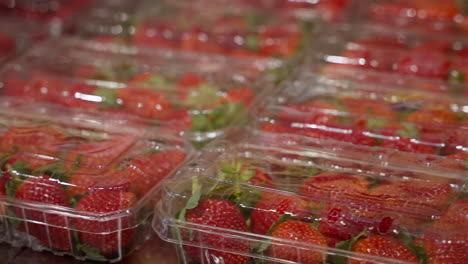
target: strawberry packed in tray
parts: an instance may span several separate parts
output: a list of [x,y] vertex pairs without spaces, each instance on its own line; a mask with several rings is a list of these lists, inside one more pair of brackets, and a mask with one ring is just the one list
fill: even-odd
[[376,23],[391,27],[396,27],[427,32],[437,32],[461,34],[468,35],[468,2],[461,0],[378,0],[360,0],[356,2],[355,9],[356,19],[365,19],[367,23]]
[[32,42],[35,37],[39,37],[40,32],[38,31],[38,27],[34,25],[16,18],[8,16],[0,16],[0,64],[22,51]]
[[299,51],[307,38],[306,30],[310,24],[299,19],[287,12],[277,12],[245,7],[240,9],[218,6],[214,9],[199,8],[195,5],[177,5],[160,2],[156,4],[152,0],[137,7],[133,13],[127,14],[134,18],[116,22],[113,13],[101,11],[97,12],[92,10],[78,22],[77,28],[81,34],[106,42],[130,42],[139,46],[174,49],[206,53],[213,53],[241,57],[290,57]]
[[218,131],[246,117],[248,108],[260,91],[256,84],[262,79],[259,71],[246,64],[233,61],[218,60],[206,57],[176,56],[166,58],[141,54],[136,56],[80,50],[73,54],[63,52],[53,55],[26,58],[10,65],[3,71],[2,78],[4,86],[2,93],[8,96],[15,96],[38,101],[44,101],[72,107],[97,109],[115,113],[131,114],[146,119],[163,121],[182,130],[200,133]]
[[321,76],[310,75],[301,77],[301,81],[285,83],[282,92],[276,97],[268,101],[256,111],[258,126],[265,131],[277,133],[298,134],[325,140],[335,140],[372,147],[381,147],[380,151],[384,152],[387,148],[408,152],[447,156],[451,158],[464,160],[468,158],[467,152],[468,132],[468,115],[466,108],[467,98],[456,99],[446,95],[425,92],[409,91],[400,87],[384,86],[377,86],[364,82],[345,82]]
[[433,164],[421,163],[405,167],[397,160],[379,155],[357,146],[348,146],[287,136],[288,144],[277,143],[287,141],[283,136],[253,133],[249,138],[235,144],[222,141],[206,150],[176,177],[165,179],[164,192],[156,207],[154,227],[161,237],[168,241],[181,244],[183,263],[217,263],[232,264],[265,263],[339,264],[376,263],[440,263],[463,264],[468,258],[467,241],[468,233],[466,193],[462,191],[465,181],[464,172],[453,169],[444,169]]
[[128,254],[151,235],[150,226],[154,203],[156,198],[155,187],[162,179],[170,174],[186,159],[188,149],[180,139],[161,130],[149,129],[108,116],[69,110],[60,107],[54,108],[18,101],[3,99],[0,103],[0,121],[1,125],[0,146],[1,167],[0,180],[0,240],[16,246],[27,246],[37,250],[47,250],[62,255],[71,255],[79,259],[106,260],[118,260]]
[[460,86],[468,82],[468,69],[466,65],[468,58],[468,39],[449,37],[442,37],[438,38],[430,34],[420,34],[409,32],[396,32],[392,29],[388,29],[372,26],[359,25],[355,27],[345,25],[335,27],[323,33],[315,48],[316,53],[312,59],[311,67],[316,67],[317,64],[325,64],[320,71],[330,74],[355,78],[359,77],[374,81],[398,82],[433,90],[441,89],[442,83],[446,89],[454,89],[463,90],[468,95],[468,89]]

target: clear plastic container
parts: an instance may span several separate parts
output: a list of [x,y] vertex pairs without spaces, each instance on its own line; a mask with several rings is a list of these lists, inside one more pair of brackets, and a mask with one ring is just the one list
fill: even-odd
[[288,12],[275,11],[271,9],[259,9],[241,5],[234,8],[230,5],[224,6],[211,3],[208,7],[195,4],[181,4],[177,1],[161,1],[157,3],[153,1],[140,1],[136,3],[126,3],[122,6],[105,3],[101,6],[84,13],[82,17],[77,18],[76,27],[79,35],[107,42],[129,42],[138,46],[182,50],[196,52],[220,54],[238,57],[278,57],[289,58],[298,53],[302,48],[307,46],[311,25],[309,21],[303,20]]
[[428,90],[456,90],[460,93],[468,94],[465,62],[467,61],[468,39],[454,36],[443,36],[405,31],[397,31],[391,28],[387,28],[371,25],[364,25],[343,25],[329,28],[319,33],[308,65],[312,70],[335,76],[340,76],[355,79],[401,84]]
[[439,157],[428,162],[423,154],[417,162],[409,162],[397,152],[388,152],[386,156],[361,147],[292,136],[253,132],[239,142],[221,141],[208,148],[174,177],[166,179],[162,185],[162,197],[156,206],[154,228],[162,239],[179,245],[181,263],[305,263],[309,264],[332,263],[462,263],[467,259],[466,236],[468,230],[466,194],[463,190],[466,182],[466,171],[453,168],[449,169],[440,165],[447,160]]
[[7,60],[13,57],[26,49],[36,37],[40,37],[38,29],[35,25],[10,16],[2,16],[0,19],[0,64],[3,64]]
[[468,6],[466,1],[452,0],[386,0],[382,1],[370,0],[362,0],[358,1],[354,1],[353,15],[356,20],[362,21],[367,23],[376,24],[402,29],[433,33],[445,33],[463,35],[468,35]]
[[320,75],[304,74],[296,80],[283,83],[282,87],[276,95],[265,101],[255,110],[256,126],[262,130],[275,133],[298,134],[320,139],[335,140],[372,147],[381,147],[380,151],[391,149],[414,153],[421,153],[466,159],[466,151],[468,147],[468,126],[467,97],[455,97],[447,94],[433,93],[425,91],[408,91],[407,87],[390,86],[361,81],[345,81]]
[[65,30],[67,30],[76,15],[82,10],[96,2],[95,0],[43,0],[39,1],[33,0],[16,0],[12,1],[6,0],[2,0],[0,3],[0,12],[10,15],[20,17],[25,20],[35,21],[47,26],[47,30],[53,35],[61,34]]
[[70,255],[80,260],[117,261],[126,256],[152,235],[151,223],[155,202],[159,199],[156,189],[160,181],[180,166],[192,152],[185,140],[169,130],[137,125],[133,120],[109,115],[51,106],[3,97],[0,101],[1,138],[0,142],[1,162],[0,185],[0,241],[19,247],[26,246],[38,251],[46,250],[58,255]]
[[5,67],[1,75],[3,85],[2,94],[9,96],[16,96],[37,101],[44,101],[72,107],[97,109],[115,113],[128,114],[155,121],[162,121],[164,126],[168,125],[183,132],[190,132],[193,143],[201,144],[221,134],[225,128],[247,119],[250,108],[257,98],[262,98],[262,94],[272,87],[269,80],[270,66],[260,62],[230,60],[226,58],[168,53],[140,53],[129,48],[120,53],[102,52],[109,44],[102,44],[84,49],[80,44],[87,43],[74,40],[58,39],[36,48],[18,60]]

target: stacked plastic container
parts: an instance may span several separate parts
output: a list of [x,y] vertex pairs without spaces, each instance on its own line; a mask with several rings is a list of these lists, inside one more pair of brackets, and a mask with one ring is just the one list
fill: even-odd
[[37,250],[48,250],[60,255],[71,255],[79,259],[87,259],[103,261],[115,261],[130,253],[151,235],[151,225],[154,203],[158,199],[157,186],[162,179],[172,173],[193,152],[184,140],[167,130],[142,126],[130,119],[121,119],[108,115],[49,106],[4,97],[0,102],[2,131],[1,142],[1,159],[2,173],[0,206],[2,211],[0,226],[0,240],[18,246],[27,246]]
[[74,18],[75,38],[65,37],[41,43],[1,69],[0,130],[0,239],[15,246],[26,246],[84,260],[117,261],[129,254],[154,233],[176,246],[180,264],[222,263],[227,264],[274,263],[329,264],[385,263],[464,264],[468,258],[468,190],[467,183],[468,139],[468,93],[464,63],[468,40],[464,29],[466,5],[461,1],[393,1],[349,0],[296,1],[292,0],[136,1],[111,0],[100,2]]
[[166,127],[172,127],[187,135],[195,145],[201,145],[222,134],[224,129],[240,122],[246,123],[252,103],[271,86],[268,78],[274,78],[275,70],[282,65],[280,61],[268,60],[227,60],[223,57],[173,53],[166,51],[139,50],[114,44],[62,38],[44,43],[36,47],[19,59],[5,66],[1,74],[3,86],[2,95],[13,96],[29,100],[58,104],[68,107],[99,110],[116,114],[132,115]]

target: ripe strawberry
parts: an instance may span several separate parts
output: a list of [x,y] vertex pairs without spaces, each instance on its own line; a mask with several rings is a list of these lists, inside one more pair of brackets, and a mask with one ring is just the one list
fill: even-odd
[[282,216],[286,214],[298,219],[305,220],[309,214],[308,205],[306,201],[299,198],[281,195],[265,194],[261,200],[256,205],[251,215],[251,230],[255,233],[263,235],[266,235],[268,231],[280,218]]
[[69,83],[66,90],[66,88],[62,88],[62,92],[58,94],[58,95],[51,99],[54,103],[62,105],[69,107],[89,109],[93,109],[98,108],[99,104],[91,99],[95,98],[95,93],[97,89],[96,86],[84,83]]
[[420,212],[420,210],[435,209],[441,210],[445,206],[447,205],[452,198],[454,194],[453,190],[448,183],[444,182],[417,180],[400,180],[395,182],[381,184],[370,191],[370,195],[378,198],[379,202],[394,209],[398,208],[398,210],[409,210],[410,213]]
[[284,57],[291,56],[296,52],[299,47],[299,44],[302,37],[300,33],[293,31],[285,25],[277,26],[278,25],[264,28],[261,33],[260,37],[259,46],[260,52],[265,56],[280,56]]
[[[380,236],[374,236],[361,239],[352,246],[352,252],[360,254],[364,254],[379,257],[388,258],[393,260],[397,260],[404,261],[412,263],[418,263],[416,256],[407,248],[399,242],[391,238],[384,237]],[[352,254],[348,259],[347,264],[365,264],[370,263],[370,261],[364,260],[356,255]]]
[[14,52],[16,44],[15,41],[16,43],[15,39],[5,34],[1,33],[0,34],[0,58],[1,60],[3,56],[6,56]]
[[424,109],[424,108],[413,112],[409,114],[406,118],[407,121],[419,123],[426,123],[430,124],[439,123],[453,123],[458,121],[458,119],[454,112],[449,109]]
[[[199,227],[204,232],[198,232],[192,229],[192,234],[185,230],[182,234],[184,240],[193,243],[201,243],[207,247],[211,247],[223,249],[223,251],[187,246],[183,246],[188,255],[200,263],[216,261],[226,264],[247,264],[250,257],[227,252],[249,253],[250,249],[249,242],[245,240],[221,235],[217,235],[218,231],[210,231],[210,227]],[[241,213],[234,203],[226,200],[216,198],[202,199],[195,208],[186,211],[186,221],[193,224],[202,225],[244,232],[248,231],[246,223]]]
[[411,55],[404,56],[398,63],[398,72],[403,74],[407,74],[416,76],[434,78],[447,79],[449,73],[450,63],[446,55],[436,52],[432,52],[430,53],[422,51],[417,52],[412,52]]
[[306,244],[310,245],[310,249],[298,249],[292,242],[290,246],[288,242],[281,242],[282,246],[274,243],[267,249],[267,256],[298,263],[309,264],[316,264],[323,263],[325,256],[324,250],[319,248],[314,248],[314,246],[324,247],[327,245],[325,239],[321,234],[308,224],[303,222],[293,220],[289,220],[282,223],[275,227],[271,235],[274,238],[293,241],[302,245]]
[[66,160],[68,166],[77,166],[81,168],[85,168],[89,169],[94,168],[104,168],[108,166],[124,153],[134,143],[132,137],[117,137],[112,139],[107,140],[95,141],[90,142],[79,145],[72,149],[68,155]]
[[325,172],[316,175],[308,179],[300,188],[299,193],[302,195],[312,198],[317,201],[317,206],[319,202],[323,201],[346,202],[346,201],[367,193],[369,188],[369,182],[361,176],[343,173]]
[[[72,238],[70,232],[66,229],[70,228],[65,217],[55,214],[45,213],[41,210],[23,209],[16,207],[15,212],[17,216],[32,221],[36,221],[45,224],[41,224],[30,222],[24,223],[19,227],[36,238],[44,245],[50,248],[67,251],[71,250]],[[53,205],[65,207],[69,207],[68,198],[64,190],[58,181],[47,176],[35,176],[26,180],[20,185],[16,191],[15,198],[22,201],[29,202],[35,202],[48,205]],[[27,224],[27,230],[25,226]]]
[[[79,236],[80,242],[87,245],[98,249],[100,254],[104,256],[119,252],[120,249],[125,249],[132,242],[135,230],[136,219],[134,214],[130,212],[130,215],[116,217],[116,219],[105,221],[90,220],[82,218],[76,218],[74,224]],[[119,213],[132,207],[136,202],[136,198],[134,194],[130,192],[118,192],[110,190],[102,190],[90,193],[79,200],[75,208],[76,212],[103,213]]]
[[252,185],[264,187],[269,188],[274,188],[273,180],[270,176],[264,169],[260,167],[255,165],[243,164],[239,161],[235,161],[233,162],[220,165],[219,173],[221,178],[225,180],[231,181],[235,183],[239,183]]
[[186,154],[179,150],[171,150],[150,154],[145,154],[132,158],[128,163],[124,165],[124,169],[118,174],[123,178],[129,179],[131,183],[133,192],[138,196],[143,196],[164,178],[181,164],[186,159]]
[[234,103],[242,103],[248,107],[253,100],[254,98],[254,93],[252,89],[248,87],[240,87],[238,88],[232,89],[228,91],[227,92],[226,97],[224,98],[227,102]]
[[[202,27],[198,26],[192,26],[192,27],[182,32],[181,42],[179,47],[184,50],[200,52],[211,53],[223,53],[223,48],[216,41],[213,35],[205,31]],[[200,35],[204,35],[208,37],[205,38],[200,38]]]
[[131,114],[141,117],[151,119],[158,119],[166,114],[170,110],[171,106],[170,102],[165,93],[160,92],[152,90],[140,88],[121,88],[123,89],[118,89],[117,94],[118,98],[122,100],[122,108]]
[[20,151],[34,153],[38,155],[46,155],[55,156],[65,142],[66,135],[59,131],[49,126],[38,126],[36,127],[11,127],[4,133],[1,139],[1,148],[6,151],[10,151],[16,148]]
[[178,48],[181,40],[181,36],[180,32],[176,28],[176,26],[171,19],[170,21],[159,21],[156,23],[153,22],[141,24],[136,27],[136,31],[134,37],[134,43],[138,46],[150,46],[164,48]]
[[463,199],[453,203],[442,216],[435,220],[433,224],[415,241],[416,244],[424,246],[428,257],[429,263],[444,263],[459,264],[464,263],[467,258],[468,260],[468,250],[467,246],[468,240],[468,227],[467,223],[468,211],[468,199]]
[[129,179],[123,176],[120,171],[117,171],[114,167],[109,169],[97,170],[93,170],[81,169],[74,172],[70,177],[67,187],[68,192],[70,197],[81,196],[94,191],[99,190],[109,190],[120,191],[125,192],[130,190],[131,183],[130,183]]
[[200,76],[196,74],[191,72],[187,72],[180,77],[177,84],[177,93],[179,97],[183,100],[185,100],[190,92],[191,88],[196,87],[202,84],[205,80]]

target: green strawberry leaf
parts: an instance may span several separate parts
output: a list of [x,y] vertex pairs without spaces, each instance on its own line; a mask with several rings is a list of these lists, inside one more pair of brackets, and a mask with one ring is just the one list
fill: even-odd
[[216,102],[218,98],[218,87],[214,86],[213,84],[207,83],[202,83],[196,87],[192,88],[186,99],[186,103],[190,105],[198,108],[202,108],[207,105],[213,104],[213,102]]
[[[294,219],[288,214],[283,214],[276,223],[272,224],[272,225],[268,230],[266,234],[267,236],[271,236],[276,227],[285,222],[289,220]],[[269,240],[262,242],[257,250],[258,253],[264,252],[271,244],[271,241]]]
[[366,127],[371,130],[380,129],[388,124],[388,121],[384,119],[378,118],[370,118],[367,120]]
[[210,121],[206,115],[198,114],[191,114],[192,125],[191,130],[197,132],[206,132],[214,130]]
[[409,232],[405,229],[403,227],[398,236],[398,240],[406,247],[420,260],[420,264],[428,264],[428,258],[427,253],[423,245],[419,245],[414,242],[413,238]]
[[68,170],[66,168],[62,166],[58,163],[54,163],[52,164],[48,164],[40,167],[34,170],[32,174],[36,175],[40,174],[44,174],[48,175],[53,178],[60,180],[62,182],[68,182],[69,174]]
[[5,185],[6,193],[8,197],[15,197],[16,192],[18,188],[25,180],[25,175],[31,175],[31,170],[29,167],[29,165],[22,161],[18,160],[13,164],[14,165],[8,164],[5,166],[7,171],[11,176],[12,174],[12,179],[8,181]]
[[[368,230],[365,230],[361,232],[361,233],[354,237],[348,240],[340,242],[336,244],[336,248],[339,249],[347,251],[351,251],[355,243],[363,237],[368,235],[367,234]],[[347,261],[347,257],[345,256],[340,255],[336,255],[334,256],[333,257],[333,263],[338,264],[346,264]]]
[[456,70],[451,70],[449,74],[449,80],[451,83],[462,84],[465,82],[465,75],[463,73]]
[[415,139],[419,138],[419,132],[417,128],[414,124],[410,123],[402,123],[403,129],[397,130],[397,134],[400,136],[409,138],[413,138]]
[[91,76],[92,79],[110,81],[115,81],[115,74],[113,70],[107,67],[99,67],[101,68],[96,68],[96,69],[95,73]]
[[106,260],[106,258],[100,253],[99,249],[96,248],[86,244],[78,244],[76,249],[82,252],[83,252],[86,257],[95,260]]
[[94,93],[95,95],[100,97],[101,98],[101,102],[99,104],[102,108],[107,109],[112,109],[119,108],[120,106],[117,101],[118,101],[117,91],[114,89],[102,87],[100,87],[96,89]]
[[17,229],[18,227],[21,223],[21,221],[17,216],[12,208],[8,206],[6,210],[7,212],[9,222],[12,224],[14,229]]
[[462,14],[467,15],[468,13],[468,2],[465,0],[456,0],[456,3],[459,9]]
[[242,120],[246,121],[248,119],[244,117],[248,116],[247,115],[246,109],[243,103],[223,103],[220,107],[215,109],[212,114],[213,114],[213,125],[214,129],[219,129],[225,127],[230,124],[238,120]]
[[264,23],[267,18],[262,14],[258,12],[252,10],[244,13],[244,19],[246,22],[248,27],[251,28],[255,28]]
[[260,48],[260,38],[258,35],[254,35],[250,34],[245,39],[245,47],[249,50],[254,51],[258,51]]
[[185,208],[187,209],[191,209],[195,208],[198,204],[201,196],[201,189],[202,185],[199,182],[198,178],[196,177],[195,176],[192,180],[192,195],[188,201]]

